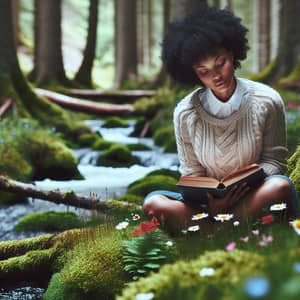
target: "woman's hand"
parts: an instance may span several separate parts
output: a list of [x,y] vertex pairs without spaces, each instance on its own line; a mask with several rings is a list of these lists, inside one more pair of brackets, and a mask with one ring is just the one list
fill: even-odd
[[247,185],[247,183],[242,183],[244,184],[234,186],[226,195],[224,198],[214,198],[211,193],[207,193],[208,199],[208,211],[211,215],[215,215],[219,213],[229,212],[232,207],[240,200],[242,199],[249,190],[250,189]]

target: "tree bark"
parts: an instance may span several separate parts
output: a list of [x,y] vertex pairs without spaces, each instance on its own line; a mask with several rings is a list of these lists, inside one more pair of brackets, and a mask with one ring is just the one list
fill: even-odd
[[75,81],[83,85],[88,87],[92,87],[92,71],[95,55],[97,36],[98,14],[99,0],[90,0],[89,12],[88,29],[87,41],[86,46],[84,50],[83,56],[83,60],[79,69],[75,77]]
[[[0,175],[0,190],[8,192],[16,193],[24,196],[44,200],[58,204],[63,204],[76,207],[88,209],[94,209],[99,211],[106,212],[110,209],[112,202],[108,201],[101,201],[92,197],[87,197],[83,195],[76,195],[73,191],[65,192],[61,192],[58,190],[44,191],[37,188],[32,184],[25,183],[13,180],[6,177]],[[128,207],[137,207],[137,205],[115,200],[119,206]]]
[[36,40],[35,63],[34,80],[40,85],[46,85],[52,82],[59,83],[65,85],[69,83],[66,77],[63,64],[62,49],[61,11],[61,0],[36,0],[35,5],[36,10],[35,13],[36,20],[35,25],[35,36]]
[[19,19],[20,5],[19,0],[12,0],[12,11],[13,19],[12,17],[13,24],[13,28],[14,36],[15,46],[18,47],[21,43],[19,34],[20,30],[19,23]]
[[207,0],[175,0],[174,3],[173,20],[177,20],[185,18],[185,17],[194,12],[208,5]]
[[252,3],[254,3],[254,43],[255,47],[254,70],[255,72],[259,72],[263,69],[270,63],[271,37],[271,18],[270,14],[271,6],[270,0],[256,0]]
[[116,71],[114,82],[114,88],[118,88],[122,86],[126,81],[131,80],[137,80],[137,43],[136,8],[136,0],[124,0],[120,1],[116,1],[116,43]]

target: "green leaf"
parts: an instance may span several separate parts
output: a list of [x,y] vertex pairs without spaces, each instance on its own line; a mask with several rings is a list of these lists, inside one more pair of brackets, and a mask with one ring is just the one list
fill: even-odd
[[148,268],[151,269],[159,269],[160,268],[160,264],[154,263],[147,263],[143,266]]
[[147,273],[147,270],[142,269],[138,269],[137,272],[141,274],[143,274]]

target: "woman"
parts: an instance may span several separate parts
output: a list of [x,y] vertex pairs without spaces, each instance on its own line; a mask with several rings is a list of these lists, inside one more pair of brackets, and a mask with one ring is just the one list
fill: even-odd
[[[168,72],[176,81],[192,86],[197,84],[203,87],[192,92],[179,102],[174,112],[174,124],[181,175],[216,177],[218,180],[228,173],[252,163],[257,163],[263,168],[267,178],[258,188],[251,189],[244,184],[235,187],[222,199],[215,200],[212,195],[208,194],[208,205],[205,209],[211,217],[219,213],[232,213],[235,220],[242,220],[249,216],[258,217],[264,209],[275,203],[282,202],[286,203],[289,216],[295,216],[297,209],[297,198],[295,189],[289,178],[280,174],[284,174],[287,155],[285,115],[284,104],[279,94],[269,86],[257,82],[235,77],[235,69],[240,66],[240,61],[246,58],[248,47],[246,36],[247,30],[231,12],[210,7],[185,19],[171,24],[169,31],[164,40],[162,58]],[[171,230],[189,224],[192,215],[202,209],[195,204],[187,204],[180,194],[168,191],[154,191],[145,198],[144,209],[149,216],[153,215],[160,219]]]

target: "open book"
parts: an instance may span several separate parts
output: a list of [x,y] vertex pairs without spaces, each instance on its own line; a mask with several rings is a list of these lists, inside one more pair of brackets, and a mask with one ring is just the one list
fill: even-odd
[[257,185],[262,182],[266,175],[263,170],[258,164],[252,164],[247,166],[230,173],[224,177],[220,180],[213,178],[207,177],[181,176],[177,184],[177,186],[185,201],[190,202],[197,202],[200,204],[207,204],[207,192],[211,193],[215,198],[223,198],[229,190],[235,186],[246,182],[249,187],[253,187]]

